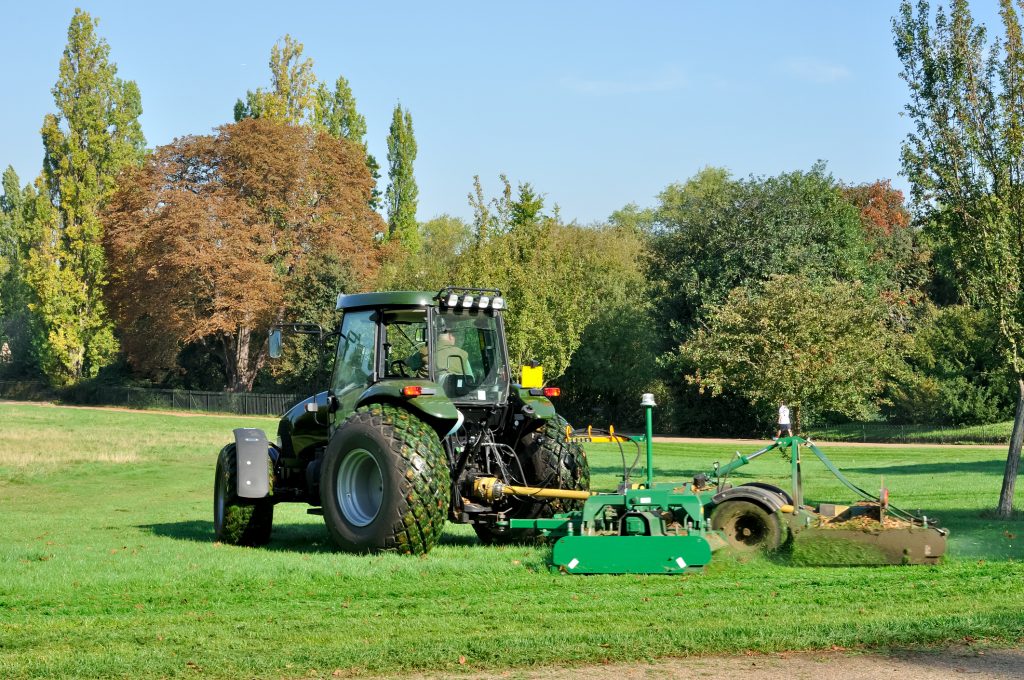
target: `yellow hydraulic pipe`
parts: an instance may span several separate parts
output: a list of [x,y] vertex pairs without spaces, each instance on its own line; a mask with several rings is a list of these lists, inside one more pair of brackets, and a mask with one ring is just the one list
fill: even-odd
[[489,502],[499,499],[506,495],[514,495],[544,498],[557,498],[577,500],[584,500],[595,494],[587,491],[522,486],[506,485],[492,477],[478,478],[474,481],[473,491],[475,496]]
[[593,495],[591,492],[585,491],[520,486],[506,485],[502,485],[501,489],[504,494],[530,496],[548,498],[560,498],[567,499],[584,500]]

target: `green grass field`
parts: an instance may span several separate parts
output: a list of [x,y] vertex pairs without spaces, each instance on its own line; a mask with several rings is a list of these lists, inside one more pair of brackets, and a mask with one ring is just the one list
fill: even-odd
[[[441,545],[425,558],[344,555],[332,551],[322,521],[298,505],[278,506],[272,543],[265,549],[230,548],[212,541],[211,494],[215,454],[236,426],[274,427],[270,419],[181,416],[24,405],[0,404],[0,677],[323,677],[422,670],[449,672],[651,658],[659,656],[840,647],[889,647],[981,639],[998,645],[1024,642],[1024,521],[997,522],[984,516],[998,494],[1004,453],[993,449],[825,447],[851,478],[872,489],[883,475],[895,504],[941,518],[952,531],[949,558],[937,567],[879,567],[800,566],[761,558],[744,564],[720,554],[706,573],[675,577],[574,577],[549,572],[543,547],[481,547],[466,527],[450,525]],[[731,448],[719,445],[661,445],[656,450],[659,477],[681,479],[733,454]],[[618,451],[605,446],[591,449],[595,488],[612,488],[620,468]],[[808,481],[811,500],[850,500],[839,484],[814,467]],[[786,469],[778,457],[747,466],[739,480],[783,479]]]

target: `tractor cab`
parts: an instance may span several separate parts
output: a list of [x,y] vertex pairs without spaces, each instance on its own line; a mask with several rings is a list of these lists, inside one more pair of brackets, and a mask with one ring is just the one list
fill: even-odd
[[490,309],[488,297],[482,296],[486,306],[481,308],[480,304],[428,307],[424,309],[394,309],[381,311],[382,380],[418,378],[435,382],[446,397],[459,404],[503,404],[507,399],[510,381],[500,310]]
[[495,291],[447,288],[436,294],[408,292],[359,294],[339,297],[338,308],[343,311],[330,393],[339,402],[337,411],[348,412],[373,385],[398,393],[405,387],[436,396],[443,396],[456,405],[501,405],[507,403],[510,386],[510,374],[502,321],[503,298]]

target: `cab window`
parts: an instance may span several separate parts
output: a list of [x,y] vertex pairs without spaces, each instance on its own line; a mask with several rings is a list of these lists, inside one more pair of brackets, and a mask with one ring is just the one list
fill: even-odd
[[376,325],[376,312],[372,310],[347,312],[343,317],[331,388],[334,394],[341,402],[343,406],[349,406],[347,396],[354,400],[369,383],[373,374]]

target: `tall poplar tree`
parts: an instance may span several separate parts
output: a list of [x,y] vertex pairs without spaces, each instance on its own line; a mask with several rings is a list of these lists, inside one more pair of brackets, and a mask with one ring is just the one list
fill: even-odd
[[60,63],[58,80],[52,91],[57,111],[46,115],[41,132],[45,151],[41,187],[50,204],[37,210],[39,237],[27,262],[27,278],[35,292],[34,310],[38,313],[45,333],[41,350],[44,371],[54,382],[67,384],[93,375],[117,353],[117,343],[101,296],[107,273],[102,240],[104,230],[98,214],[115,189],[115,177],[124,166],[140,162],[145,142],[138,119],[142,111],[140,94],[135,82],[118,79],[116,65],[109,60],[109,45],[97,35],[97,21],[84,11],[76,10],[68,30],[68,41]]
[[395,107],[387,141],[389,169],[389,183],[385,195],[389,231],[388,238],[396,240],[412,252],[420,250],[420,236],[416,219],[418,196],[418,190],[413,171],[414,162],[417,154],[417,147],[414,135],[411,113],[399,104]]
[[5,375],[38,377],[39,324],[37,317],[29,308],[34,299],[33,292],[26,280],[26,267],[30,246],[37,241],[35,213],[39,200],[44,200],[31,184],[20,187],[18,175],[9,165],[2,177],[3,194],[0,198],[0,344],[6,344],[11,354],[3,369]]
[[304,45],[287,34],[272,47],[268,65],[271,72],[271,89],[258,88],[254,91],[248,91],[244,102],[239,99],[234,106],[234,115],[236,122],[245,118],[270,118],[296,124],[305,123],[314,108],[317,87],[312,58],[303,58]]
[[380,176],[379,171],[380,167],[374,156],[368,152],[366,141],[367,126],[365,117],[356,109],[356,101],[346,77],[338,76],[333,92],[323,83],[319,84],[316,91],[313,119],[314,127],[321,129],[339,139],[345,139],[360,146],[366,158],[366,164],[375,183],[370,200],[371,207],[378,209],[380,193],[376,186]]

